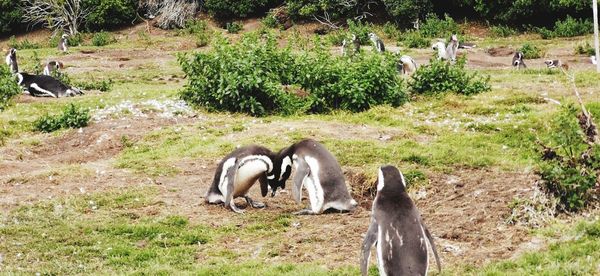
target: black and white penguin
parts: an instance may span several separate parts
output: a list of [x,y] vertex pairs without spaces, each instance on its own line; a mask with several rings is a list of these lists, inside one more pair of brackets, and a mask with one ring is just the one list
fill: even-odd
[[455,34],[453,34],[450,38],[448,44],[446,48],[446,54],[448,58],[452,61],[456,61],[457,52],[459,47],[459,43],[458,36]]
[[593,65],[597,65],[597,61],[596,56],[590,56],[590,60]]
[[417,69],[417,64],[412,57],[411,57],[407,55],[403,55],[399,60],[398,64],[397,65],[398,70],[404,75],[410,76],[411,75],[415,73]]
[[342,55],[345,56],[353,56],[358,53],[360,52],[360,42],[356,36],[357,35],[352,34],[352,37],[349,42],[345,39],[343,40],[342,45]]
[[368,35],[373,44],[374,49],[378,52],[381,53],[385,52],[385,47],[383,41],[374,33],[369,33],[369,35]]
[[544,63],[546,64],[547,68],[551,69],[556,68],[558,68],[562,66],[562,64],[560,60],[546,60]]
[[52,60],[54,61],[49,61],[44,68],[43,73],[45,75],[51,76],[53,72],[58,71],[58,70],[63,68],[64,66],[62,62]]
[[295,173],[293,182],[292,194],[296,202],[300,203],[302,198],[302,187],[306,188],[309,197],[310,207],[295,213],[296,215],[319,214],[330,209],[342,211],[353,211],[358,204],[350,195],[345,183],[344,175],[340,166],[335,158],[323,145],[316,141],[311,139],[305,139],[281,150],[274,160],[273,179],[268,180],[271,182],[270,186],[275,188],[279,187],[284,188],[286,180],[291,176],[292,165],[294,165]]
[[473,43],[464,42],[460,42],[458,46],[459,49],[472,49],[477,48],[477,45]]
[[378,169],[377,194],[373,203],[371,222],[362,246],[361,267],[362,275],[367,275],[372,246],[376,244],[376,252],[379,275],[427,275],[429,266],[428,247],[432,248],[437,264],[438,270],[442,271],[432,236],[423,222],[419,212],[406,191],[406,183],[403,176],[395,166],[385,166]]
[[51,76],[43,75],[33,75],[25,73],[17,73],[18,84],[24,88],[29,94],[33,96],[48,97],[52,97],[56,98],[74,96],[83,94],[83,92],[76,88],[67,86],[60,81]]
[[60,39],[58,45],[58,50],[62,52],[67,52],[68,50],[68,39],[67,41],[68,36],[67,34],[63,34]]
[[5,58],[6,63],[7,65],[10,69],[13,74],[14,74],[18,73],[18,69],[17,58],[16,54],[17,50],[13,48],[10,48]]
[[525,63],[524,62],[524,55],[523,53],[518,51],[518,52],[515,53],[512,60],[512,65],[515,69],[519,70],[520,69],[526,69],[527,67]]
[[448,60],[449,58],[446,50],[446,46],[444,42],[440,41],[436,42],[432,45],[432,50],[437,51],[437,59],[440,60]]
[[[207,192],[205,196],[205,202],[212,204],[218,204],[223,203],[237,213],[243,213],[234,203],[234,198],[243,197],[247,201],[249,205],[255,208],[265,208],[264,204],[260,202],[252,200],[247,194],[249,190],[258,179],[263,197],[267,195],[269,182],[268,181],[269,176],[272,179],[274,153],[265,147],[254,145],[238,148],[222,159],[216,170],[212,184]],[[271,187],[274,192],[276,187]]]

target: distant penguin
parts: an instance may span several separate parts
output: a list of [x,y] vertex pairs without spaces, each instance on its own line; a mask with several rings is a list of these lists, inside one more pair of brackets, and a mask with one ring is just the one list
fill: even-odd
[[56,98],[74,96],[83,94],[83,92],[76,88],[67,86],[60,81],[51,76],[41,75],[33,75],[25,73],[17,73],[18,84],[24,88],[29,94],[33,96],[48,97],[52,97]]
[[450,38],[446,49],[447,57],[452,61],[456,61],[457,52],[459,47],[459,43],[458,36],[455,34],[453,34]]
[[6,63],[7,65],[10,69],[13,74],[14,74],[18,73],[18,69],[17,58],[16,54],[17,50],[13,48],[10,48],[5,58]]
[[439,41],[439,42],[434,43],[432,46],[432,50],[437,51],[437,59],[440,60],[448,60],[449,58],[449,57],[446,50],[446,46],[444,42]]
[[597,61],[596,56],[590,56],[591,63],[594,65],[597,65]]
[[560,67],[561,65],[561,64],[560,60],[546,60],[544,63],[546,64],[547,68],[551,69]]
[[371,253],[371,247],[376,244],[376,252],[379,275],[427,275],[429,266],[428,247],[431,247],[435,257],[438,269],[441,273],[441,268],[439,259],[432,236],[423,222],[419,212],[406,191],[406,183],[403,176],[395,166],[385,166],[378,169],[377,194],[373,203],[371,223],[362,244],[361,269],[362,275],[368,275],[368,266]]
[[296,202],[300,203],[302,198],[302,188],[306,188],[309,197],[310,207],[295,213],[299,215],[314,214],[319,214],[329,209],[335,209],[341,211],[353,211],[358,204],[350,195],[345,182],[343,173],[341,168],[334,156],[320,143],[311,139],[306,139],[281,150],[276,156],[274,160],[274,169],[272,183],[271,187],[285,187],[285,182],[291,176],[292,164],[295,170],[293,182],[292,194]]
[[68,39],[67,41],[68,36],[67,34],[63,34],[60,39],[58,45],[58,50],[62,52],[67,52],[68,50]]
[[458,48],[461,49],[472,49],[477,48],[477,45],[473,43],[461,42],[460,41]]
[[526,69],[527,67],[525,63],[524,62],[524,55],[523,53],[518,51],[518,52],[515,53],[512,60],[512,65],[515,69],[519,70],[520,69]]
[[44,68],[43,73],[44,75],[51,76],[53,72],[58,71],[58,70],[63,68],[64,66],[62,62],[58,61],[49,61]]
[[358,53],[360,52],[360,42],[356,36],[357,35],[352,34],[352,38],[349,42],[345,39],[343,40],[342,49],[342,55],[345,56],[350,55],[348,56],[353,56]]
[[374,49],[378,52],[381,53],[385,52],[385,47],[383,41],[374,33],[369,33],[369,35],[368,35],[373,44]]
[[343,56],[347,56],[348,48],[347,50],[348,45],[346,44],[348,44],[346,39],[345,38],[342,42],[341,51],[341,55]]
[[413,58],[409,56],[405,55],[402,55],[398,63],[398,70],[404,75],[410,76],[411,75],[415,73],[417,69],[417,65]]
[[[224,157],[217,167],[212,184],[207,192],[205,196],[205,202],[212,204],[217,204],[224,203],[226,207],[230,207],[235,213],[243,213],[234,203],[235,198],[242,197],[246,200],[248,204],[254,208],[265,208],[264,204],[260,202],[252,200],[247,194],[250,188],[254,185],[257,180],[260,184],[262,197],[267,196],[269,183],[267,178],[272,178],[274,153],[265,147],[254,145],[250,146],[242,147],[235,150],[228,155]],[[277,188],[273,186],[273,191]]]

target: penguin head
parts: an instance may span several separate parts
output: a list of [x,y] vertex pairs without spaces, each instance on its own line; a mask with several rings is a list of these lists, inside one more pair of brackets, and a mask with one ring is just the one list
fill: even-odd
[[12,57],[16,56],[16,53],[18,51],[14,48],[10,48],[8,52],[8,55]]
[[62,35],[61,38],[65,39],[68,38],[68,33],[67,35],[66,33]]
[[377,185],[377,191],[379,192],[383,191],[387,194],[390,193],[402,193],[406,191],[406,182],[402,174],[396,167],[390,165],[379,167]]
[[458,40],[458,36],[456,34],[452,34],[450,40],[450,41],[455,42],[459,41]]
[[283,150],[275,159],[271,173],[268,177],[268,182],[272,192],[271,194],[272,198],[275,195],[277,188],[285,189],[285,184],[288,178],[290,177],[292,169],[292,160],[290,156],[286,154],[282,154],[282,152],[286,153],[288,150]]

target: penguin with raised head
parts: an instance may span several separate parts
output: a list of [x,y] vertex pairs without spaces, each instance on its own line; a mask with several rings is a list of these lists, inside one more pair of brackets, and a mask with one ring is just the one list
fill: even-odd
[[417,64],[412,57],[411,57],[407,55],[403,55],[399,60],[398,64],[397,62],[397,67],[399,71],[400,72],[404,75],[410,76],[416,72],[417,68]]
[[381,53],[385,52],[385,47],[383,41],[374,33],[370,33],[368,34],[369,38],[373,44],[374,49],[378,52]]
[[67,52],[68,50],[68,36],[67,34],[63,34],[60,39],[58,45],[58,50],[62,52]]
[[448,60],[449,58],[447,54],[445,42],[439,41],[432,45],[432,50],[437,51],[437,59],[440,60]]
[[53,60],[51,61],[50,61],[44,66],[43,75],[51,76],[53,72],[58,71],[64,67],[63,63],[59,61],[55,61]]
[[427,275],[429,266],[428,247],[433,251],[439,272],[442,269],[432,236],[423,222],[420,214],[406,190],[406,182],[401,172],[395,166],[384,166],[378,169],[377,193],[372,206],[372,217],[370,225],[362,245],[361,264],[361,275],[367,275],[372,246],[376,244],[376,252],[379,275]]
[[459,47],[459,43],[458,36],[455,34],[454,34],[450,37],[446,50],[446,54],[449,59],[454,62],[455,61],[456,61],[457,52]]
[[524,62],[524,55],[522,52],[518,51],[514,54],[512,61],[512,65],[515,69],[519,70],[520,69],[526,69],[527,67],[525,63]]
[[284,189],[286,180],[291,176],[292,165],[294,166],[295,174],[293,181],[292,195],[296,202],[300,203],[302,198],[302,189],[306,188],[309,197],[310,207],[294,213],[300,215],[319,214],[330,209],[334,209],[340,211],[353,211],[358,203],[351,197],[347,188],[342,170],[336,159],[323,145],[316,141],[311,139],[305,139],[294,144],[287,148],[282,149],[276,156],[274,160],[273,179],[268,180],[274,184],[269,185],[276,188],[280,187]]
[[[247,194],[250,188],[254,185],[257,180],[260,183],[261,193],[263,197],[267,195],[269,187],[268,177],[273,179],[273,161],[274,153],[265,147],[253,145],[238,148],[223,158],[219,164],[215,173],[213,181],[205,196],[205,202],[212,204],[218,204],[223,203],[237,213],[244,213],[234,203],[235,198],[242,197],[246,200],[248,204],[254,208],[265,208],[264,204],[260,202],[252,200]],[[274,192],[276,187],[271,187]]]
[[13,48],[10,48],[5,58],[6,63],[7,65],[10,69],[13,74],[14,74],[18,73],[18,69],[17,58],[16,54],[17,50]]
[[18,84],[23,87],[26,92],[33,96],[46,97],[54,97],[54,98],[75,96],[84,94],[82,91],[76,88],[68,86],[51,76],[43,75],[33,75],[25,73],[17,73]]

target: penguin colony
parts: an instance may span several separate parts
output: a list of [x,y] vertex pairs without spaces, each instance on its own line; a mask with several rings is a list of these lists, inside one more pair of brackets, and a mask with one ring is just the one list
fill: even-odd
[[[62,62],[54,60],[49,61],[44,67],[42,75],[29,74],[24,72],[19,71],[17,59],[17,50],[13,48],[10,48],[7,53],[5,60],[8,67],[16,78],[17,82],[23,89],[23,93],[38,97],[51,97],[55,98],[75,96],[84,94],[80,89],[69,86],[54,77],[64,66]],[[58,45],[58,50],[62,52],[68,52],[68,35],[63,34]]]

